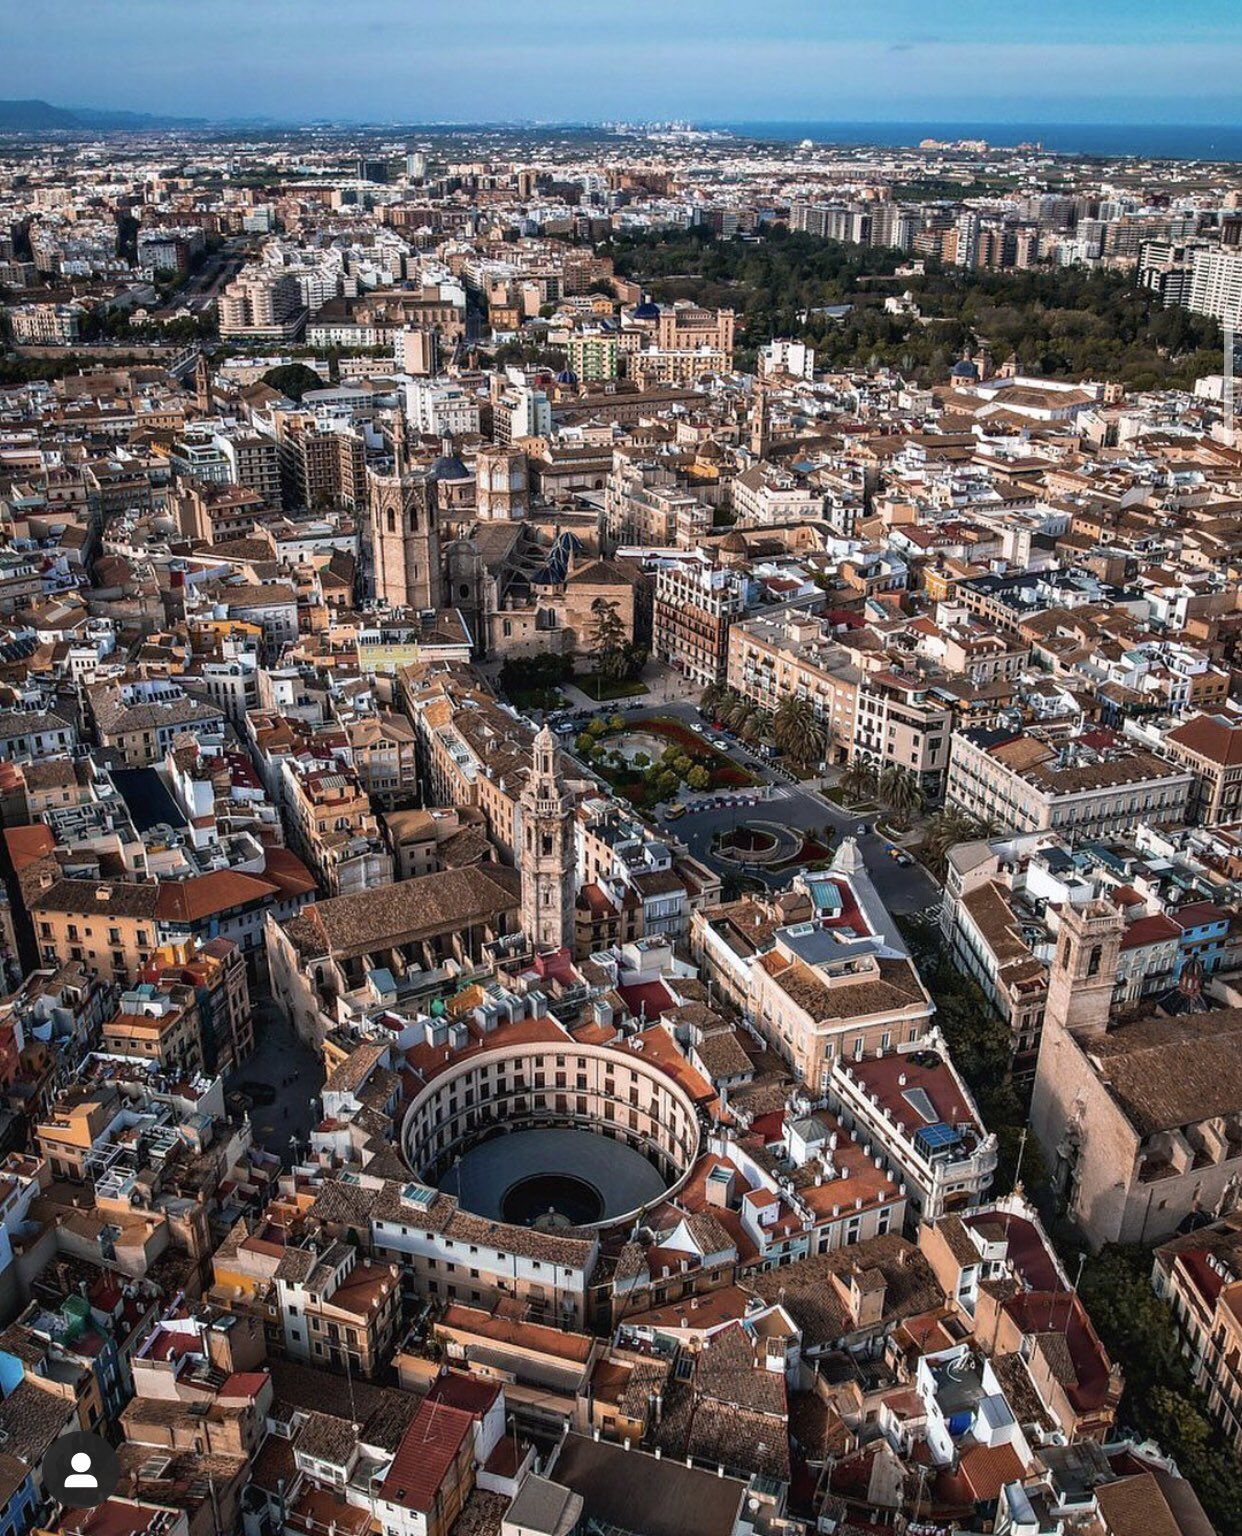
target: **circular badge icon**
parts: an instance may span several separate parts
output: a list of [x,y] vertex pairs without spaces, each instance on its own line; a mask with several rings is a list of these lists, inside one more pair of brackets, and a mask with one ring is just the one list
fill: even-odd
[[60,1437],[47,1451],[43,1464],[44,1482],[47,1492],[65,1506],[87,1508],[100,1504],[114,1492],[121,1475],[121,1466],[115,1450],[100,1435],[84,1432],[74,1432]]

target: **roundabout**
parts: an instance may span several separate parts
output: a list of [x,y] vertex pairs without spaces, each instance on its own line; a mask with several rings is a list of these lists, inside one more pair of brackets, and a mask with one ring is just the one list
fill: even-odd
[[771,866],[788,862],[797,856],[803,840],[799,833],[777,823],[762,821],[747,821],[721,832],[716,839],[714,851],[718,860],[743,866]]

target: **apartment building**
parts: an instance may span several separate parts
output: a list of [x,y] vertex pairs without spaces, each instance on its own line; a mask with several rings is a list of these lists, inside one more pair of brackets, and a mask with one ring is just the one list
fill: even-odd
[[784,698],[791,695],[808,702],[830,733],[829,756],[852,755],[855,738],[862,674],[852,655],[834,639],[824,620],[798,611],[774,617],[756,617],[733,623],[728,631],[727,685],[765,711],[774,712]]
[[934,1007],[861,863],[852,839],[844,842],[825,874],[799,876],[789,889],[770,899],[754,896],[693,913],[690,945],[702,971],[749,1019],[798,1078],[820,1092],[827,1090],[834,1061],[888,1052],[923,1039]]
[[287,814],[292,843],[315,876],[321,889],[334,896],[369,890],[392,882],[393,862],[367,794],[351,768],[339,762],[291,755],[282,761],[282,803]]
[[653,604],[653,654],[702,686],[724,683],[728,668],[730,626],[746,612],[747,579],[737,570],[712,566],[701,561],[688,561],[662,565],[657,571]]
[[877,672],[863,673],[858,688],[851,759],[871,764],[879,771],[895,767],[912,774],[927,795],[937,795],[941,790],[950,755],[954,715],[952,697],[936,685],[935,679],[921,672],[894,665]]
[[478,400],[459,383],[447,379],[412,377],[403,384],[405,414],[411,429],[420,434],[439,438],[477,435],[480,429],[480,408]]
[[1222,322],[1230,322],[1237,329],[1242,329],[1242,251],[1221,247],[1215,248],[1208,247],[1194,251],[1189,295],[1187,307],[1197,313],[1210,316]]
[[117,754],[125,767],[135,768],[159,764],[184,737],[224,736],[225,716],[221,709],[186,693],[179,685],[169,680],[144,679],[136,681],[97,686],[90,691],[90,706],[100,746]]
[[213,443],[226,461],[228,482],[254,492],[260,499],[264,507],[273,508],[282,506],[282,483],[280,446],[274,437],[262,433],[240,432],[220,433],[213,438]]
[[401,1290],[398,1266],[361,1257],[356,1247],[341,1241],[330,1241],[321,1246],[287,1247],[274,1274],[285,1352],[292,1359],[370,1378],[380,1374],[391,1354],[401,1313]]
[[1196,1385],[1206,1398],[1208,1410],[1237,1455],[1242,1453],[1242,1215],[1236,1210],[1216,1222],[1171,1240],[1156,1249],[1152,1276],[1155,1293],[1170,1304]]
[[1242,819],[1242,717],[1220,713],[1197,715],[1164,734],[1164,744],[1172,760],[1195,775],[1190,805],[1190,818],[1201,826],[1230,826]]
[[251,269],[230,282],[219,296],[218,307],[220,333],[222,337],[251,341],[288,341],[296,338],[305,320],[300,289],[296,278],[289,274]]
[[108,1053],[149,1062],[163,1071],[191,1077],[203,1071],[204,1063],[201,1041],[201,1022],[196,998],[193,989],[175,984],[161,989],[146,982],[123,993],[115,1013],[103,1025],[103,1049]]
[[84,310],[77,304],[38,303],[10,307],[5,311],[15,345],[72,345],[79,340],[81,323]]
[[1101,838],[1132,830],[1141,821],[1186,821],[1195,780],[1192,773],[1107,734],[1057,744],[1037,734],[1004,729],[973,728],[953,734],[946,785],[946,801],[980,821],[1018,832],[1053,829],[1078,838]]
[[29,899],[30,914],[40,955],[45,964],[60,966],[78,961],[100,975],[124,982],[137,974],[150,960],[158,944],[157,920],[160,886],[155,882],[97,882],[61,878]]

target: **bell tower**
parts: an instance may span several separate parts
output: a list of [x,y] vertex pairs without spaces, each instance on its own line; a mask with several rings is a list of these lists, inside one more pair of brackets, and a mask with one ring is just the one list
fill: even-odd
[[575,887],[575,859],[572,804],[559,770],[557,743],[546,724],[535,737],[533,748],[533,769],[519,801],[521,827],[517,861],[521,876],[521,912],[523,933],[538,951],[572,947]]
[[1107,1030],[1118,969],[1120,946],[1124,925],[1120,912],[1109,902],[1094,901],[1081,906],[1068,905],[1063,909],[1056,953],[1050,969],[1044,1028],[1058,1024],[1077,1038],[1102,1034]]
[[769,405],[767,390],[758,379],[754,388],[754,399],[751,407],[749,427],[749,445],[751,453],[758,458],[764,458],[770,450],[771,443],[770,436]]
[[442,606],[442,577],[435,478],[429,468],[408,469],[404,458],[403,425],[397,429],[393,470],[389,473],[368,470],[368,504],[374,597],[395,608],[436,609]]
[[193,378],[196,409],[204,416],[210,415],[212,410],[212,397],[210,373],[205,354],[200,349],[195,364]]
[[476,514],[480,521],[513,520],[525,517],[529,509],[528,467],[525,453],[520,448],[486,445],[479,448],[475,463],[476,486],[475,490]]

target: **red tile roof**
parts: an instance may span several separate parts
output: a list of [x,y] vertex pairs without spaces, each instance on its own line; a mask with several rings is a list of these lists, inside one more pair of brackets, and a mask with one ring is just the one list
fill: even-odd
[[473,1432],[472,1414],[446,1404],[424,1400],[407,1429],[379,1492],[379,1499],[413,1511],[428,1512],[433,1508],[439,1490],[461,1450],[462,1444]]

